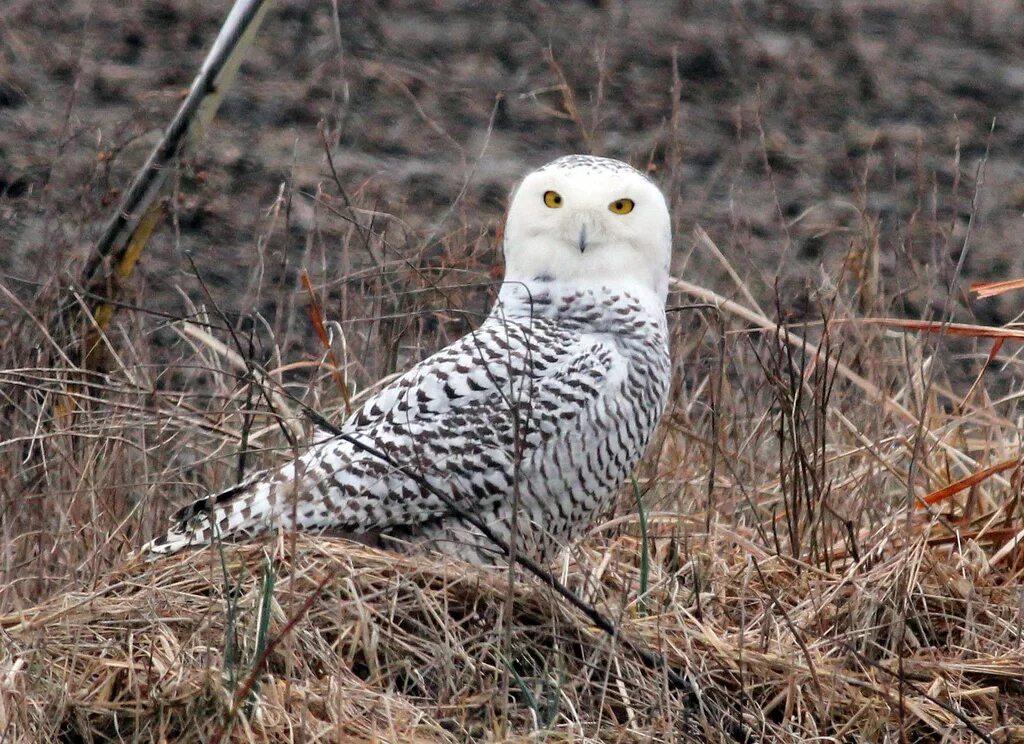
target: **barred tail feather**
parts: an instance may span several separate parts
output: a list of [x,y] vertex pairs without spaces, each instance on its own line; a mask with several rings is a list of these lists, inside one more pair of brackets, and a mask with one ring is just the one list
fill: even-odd
[[[177,511],[172,518],[173,525],[168,532],[144,545],[141,550],[145,553],[170,554],[192,546],[208,545],[222,539],[261,534],[278,527],[288,529],[293,528],[293,511],[289,494],[296,494],[295,484],[283,472],[295,469],[286,465],[283,469],[258,472],[231,488],[200,499]],[[297,526],[304,526],[300,515]]]

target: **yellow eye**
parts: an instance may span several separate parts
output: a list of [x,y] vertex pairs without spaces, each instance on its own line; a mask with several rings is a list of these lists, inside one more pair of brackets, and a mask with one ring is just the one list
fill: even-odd
[[543,199],[546,206],[550,208],[560,208],[563,204],[563,199],[560,194],[554,191],[546,191],[543,196]]
[[609,210],[616,214],[624,215],[630,213],[634,208],[635,204],[633,200],[626,198],[619,199],[609,204]]

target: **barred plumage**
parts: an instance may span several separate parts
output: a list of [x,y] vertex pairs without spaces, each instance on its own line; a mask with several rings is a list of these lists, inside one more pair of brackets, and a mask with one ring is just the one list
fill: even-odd
[[[446,494],[463,511],[480,518],[507,543],[516,524],[517,547],[546,562],[597,518],[639,460],[664,408],[670,376],[664,304],[670,243],[668,217],[663,197],[647,178],[621,162],[573,155],[554,162],[528,176],[516,191],[506,229],[506,278],[493,311],[480,328],[423,361],[365,403],[342,427],[345,434],[386,454],[387,461],[342,438],[323,435],[297,459],[276,470],[260,473],[227,491],[197,502],[176,514],[174,528],[145,547],[164,553],[224,536],[257,533],[276,528],[339,528],[355,533],[371,531],[479,563],[493,563],[500,555],[487,539],[420,483],[424,481]],[[621,220],[622,213],[600,214],[600,207],[626,200],[641,219]],[[539,210],[556,188],[566,207],[554,215]]]

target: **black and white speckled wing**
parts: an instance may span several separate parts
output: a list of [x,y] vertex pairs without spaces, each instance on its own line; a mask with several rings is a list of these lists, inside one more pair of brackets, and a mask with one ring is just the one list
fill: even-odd
[[[513,501],[516,480],[532,484],[555,449],[581,445],[604,393],[626,377],[627,365],[620,350],[607,339],[542,318],[517,323],[493,316],[478,329],[419,364],[367,402],[344,426],[344,432],[387,454],[390,461],[412,467],[430,484],[448,494],[460,507],[495,523],[498,532],[507,536],[506,506]],[[263,472],[224,492],[196,502],[177,513],[174,528],[145,547],[156,552],[171,552],[187,545],[208,543],[218,535],[253,534],[278,527],[321,528],[333,527],[356,532],[382,529],[412,540],[468,539],[466,550],[450,546],[445,550],[479,561],[479,535],[461,535],[467,526],[449,523],[449,508],[407,473],[342,439],[327,437],[278,470]],[[541,513],[524,499],[523,509],[530,519],[544,518]]]

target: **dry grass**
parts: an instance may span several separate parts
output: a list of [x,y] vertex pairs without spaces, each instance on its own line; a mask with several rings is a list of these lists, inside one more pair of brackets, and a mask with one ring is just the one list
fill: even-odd
[[[61,595],[30,610],[0,618],[7,645],[4,658],[4,711],[13,732],[29,739],[210,739],[248,696],[236,694],[259,652],[258,639],[267,565],[276,578],[268,616],[271,636],[298,614],[302,618],[269,657],[267,674],[259,674],[255,708],[242,704],[234,720],[233,740],[310,741],[317,737],[453,741],[497,735],[525,736],[533,730],[573,738],[644,740],[682,738],[687,711],[659,678],[607,643],[541,588],[520,581],[510,595],[506,577],[498,573],[388,555],[338,540],[302,537],[290,548],[287,539],[225,551],[224,569],[215,550],[179,556],[149,566],[130,561],[104,576],[101,588]],[[657,554],[642,612],[635,601],[640,545],[629,537],[583,552],[588,562],[606,565],[597,577],[572,565],[568,580],[602,606],[618,607],[625,633],[666,651],[670,662],[709,689],[743,690],[735,701],[759,735],[799,740],[819,735],[878,742],[902,723],[910,739],[973,740],[953,711],[989,730],[1000,717],[1023,733],[1012,703],[1022,661],[1015,592],[993,577],[980,576],[982,563],[931,552],[919,543],[894,554],[903,557],[853,562],[836,574],[773,558],[741,535],[721,527],[705,552],[671,573]],[[718,718],[698,716],[686,727],[699,740],[720,740]],[[514,678],[509,702],[493,694]],[[303,616],[300,607],[311,594],[317,598]]]
[[[42,303],[11,326],[5,347],[4,554],[0,598],[0,735],[4,741],[218,739],[241,741],[513,739],[517,738],[727,741],[722,721],[739,716],[755,738],[794,741],[1010,741],[1024,737],[1024,606],[1021,528],[1014,393],[995,401],[984,373],[965,392],[932,371],[952,339],[909,335],[854,321],[836,297],[824,324],[781,331],[759,310],[680,280],[675,288],[722,308],[717,315],[676,317],[678,378],[672,407],[637,484],[644,510],[627,487],[617,511],[556,568],[563,582],[616,622],[624,637],[658,651],[701,692],[696,699],[682,695],[535,580],[434,559],[401,557],[328,537],[282,535],[274,542],[195,552],[147,563],[128,555],[186,495],[232,480],[240,466],[273,460],[303,424],[295,415],[301,398],[338,418],[346,404],[338,389],[339,371],[357,381],[375,359],[323,353],[294,375],[287,361],[248,372],[226,329],[174,320],[183,348],[172,377],[145,359],[146,317],[126,314],[111,345],[112,371],[77,384],[66,362],[27,366],[29,343],[45,337]],[[423,292],[392,292],[393,316],[412,319]],[[715,249],[708,236],[700,234],[696,250]],[[991,361],[982,352],[971,365],[979,372]]]

